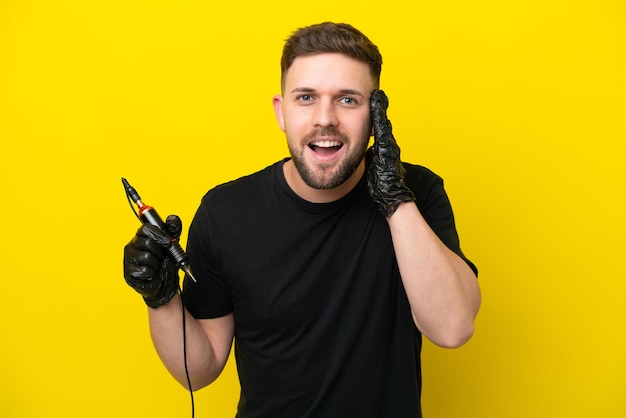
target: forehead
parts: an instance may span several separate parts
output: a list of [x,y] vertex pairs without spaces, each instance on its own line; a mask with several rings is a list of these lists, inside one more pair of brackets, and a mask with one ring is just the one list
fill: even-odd
[[286,74],[284,82],[285,95],[296,89],[331,90],[357,90],[369,94],[374,88],[375,82],[368,65],[363,62],[340,53],[323,53],[314,55],[300,56],[295,59]]

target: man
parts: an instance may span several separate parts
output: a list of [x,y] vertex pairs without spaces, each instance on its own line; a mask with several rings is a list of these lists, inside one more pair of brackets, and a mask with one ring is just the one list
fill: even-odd
[[[458,347],[470,339],[481,300],[474,266],[461,252],[451,208],[440,178],[423,167],[403,163],[386,114],[388,102],[384,93],[378,89],[382,59],[377,47],[353,26],[328,22],[299,29],[285,43],[282,61],[282,93],[272,99],[280,128],[285,132],[291,156],[247,177],[217,187],[206,194],[192,222],[188,238],[188,257],[197,282],[185,278],[182,296],[186,310],[186,354],[182,342],[182,310],[176,268],[164,255],[170,239],[156,229],[143,225],[125,249],[125,279],[141,293],[149,307],[150,329],[155,346],[168,371],[187,388],[184,353],[192,390],[207,386],[219,376],[228,358],[233,339],[241,387],[238,417],[419,417],[421,381],[420,362],[421,334],[443,347]],[[173,234],[180,234],[180,219],[170,215],[167,222]],[[367,150],[371,134],[375,145]]]

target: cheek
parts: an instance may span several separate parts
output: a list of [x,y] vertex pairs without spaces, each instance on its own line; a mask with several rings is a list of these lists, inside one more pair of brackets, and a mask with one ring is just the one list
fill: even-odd
[[357,126],[359,138],[367,138],[369,139],[372,135],[373,137],[373,126],[370,119],[369,115],[369,111],[366,116],[361,118],[358,123],[358,128]]
[[310,124],[307,119],[307,118],[302,115],[291,112],[292,113],[285,113],[283,117],[283,127],[285,132],[290,132],[292,135],[305,134],[309,132]]

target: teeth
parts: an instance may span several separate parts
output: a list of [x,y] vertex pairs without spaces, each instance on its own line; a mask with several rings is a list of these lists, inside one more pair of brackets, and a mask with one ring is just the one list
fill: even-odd
[[310,144],[313,146],[324,148],[338,147],[342,145],[339,141],[334,141],[327,140],[323,141],[317,141]]

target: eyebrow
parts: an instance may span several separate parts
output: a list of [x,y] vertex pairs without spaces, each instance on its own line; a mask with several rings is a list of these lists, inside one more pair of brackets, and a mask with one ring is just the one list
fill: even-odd
[[[311,93],[315,92],[315,89],[307,87],[296,87],[290,92],[293,93]],[[360,91],[351,89],[341,89],[338,93],[343,94],[357,95],[363,97],[365,97]]]

